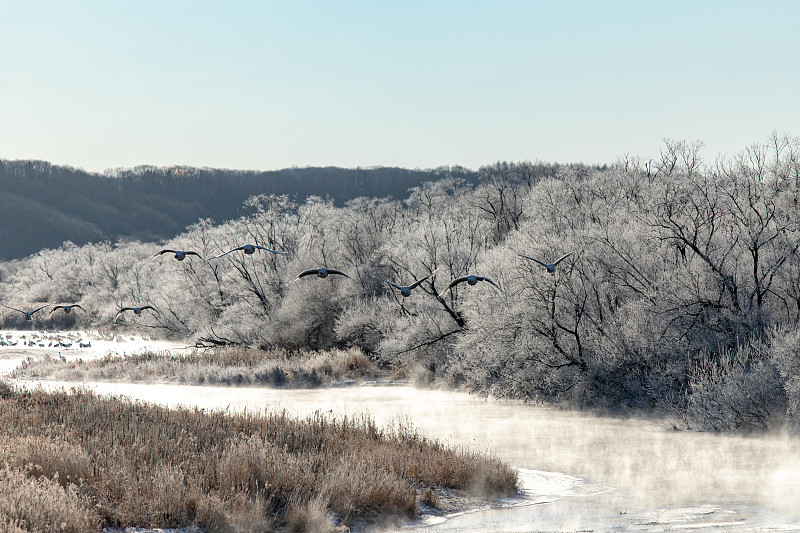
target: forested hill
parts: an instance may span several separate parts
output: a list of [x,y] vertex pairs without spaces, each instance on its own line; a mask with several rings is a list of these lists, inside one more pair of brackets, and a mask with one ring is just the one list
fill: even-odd
[[469,182],[477,182],[477,173],[459,167],[424,170],[393,168],[346,169],[333,167],[317,168],[295,168],[273,171],[250,171],[173,166],[169,167],[142,166],[99,174],[40,161],[16,161],[0,160],[0,260],[20,258],[44,248],[57,247],[66,240],[79,244],[124,238],[155,241],[176,235],[202,217],[220,222],[241,216],[243,203],[249,196],[260,194],[286,194],[301,201],[311,195],[330,197],[338,206],[359,196],[405,198],[409,188],[447,176],[460,177]]

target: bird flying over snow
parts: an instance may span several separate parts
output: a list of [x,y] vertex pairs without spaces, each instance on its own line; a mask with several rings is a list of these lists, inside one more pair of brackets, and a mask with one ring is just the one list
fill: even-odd
[[67,305],[58,305],[54,307],[51,310],[49,314],[51,314],[55,311],[59,309],[63,309],[66,314],[70,314],[73,308],[77,308],[82,310],[85,311],[84,307],[83,309],[79,304],[71,304]]
[[148,309],[152,310],[157,313],[159,313],[157,309],[150,305],[147,305],[139,307],[123,307],[119,310],[114,319],[113,322],[116,322],[120,315],[126,311],[133,311],[136,316],[140,315],[143,311]]
[[352,278],[343,272],[335,269],[331,269],[322,267],[324,268],[310,269],[302,272],[295,278],[288,283],[291,283],[300,279],[304,277],[312,275],[316,275],[320,278],[326,278],[330,274],[342,275],[347,278],[352,280]]
[[484,281],[488,282],[496,288],[502,292],[502,290],[499,285],[494,282],[494,281],[487,277],[474,275],[469,275],[460,277],[450,282],[450,283],[444,291],[436,296],[441,298],[456,285],[463,282],[466,282],[470,285],[476,285],[478,281]]
[[164,254],[165,253],[173,253],[175,259],[179,261],[183,261],[188,255],[194,255],[203,259],[203,257],[199,253],[192,251],[188,251],[167,249],[163,249],[152,256],[151,259]]
[[258,245],[251,244],[247,244],[235,248],[223,253],[213,257],[210,259],[216,259],[222,257],[235,251],[242,250],[245,254],[250,255],[254,254],[257,249],[263,250],[278,255],[289,255],[285,252],[270,249],[266,247]]
[[21,313],[25,316],[25,320],[32,320],[32,318],[33,314],[47,306],[49,304],[46,304],[38,308],[31,311],[26,311],[11,307],[4,304],[0,304],[9,309],[20,312]]
[[574,253],[575,252],[569,252],[557,260],[553,263],[546,263],[535,258],[519,254],[522,257],[533,261],[540,264],[546,268],[547,272],[554,274],[556,267],[560,262]]
[[416,281],[412,284],[408,286],[401,286],[391,281],[372,275],[377,279],[386,283],[398,289],[403,297],[407,297],[411,295],[411,291],[417,287],[423,282],[435,274],[438,268],[432,272],[428,275]]

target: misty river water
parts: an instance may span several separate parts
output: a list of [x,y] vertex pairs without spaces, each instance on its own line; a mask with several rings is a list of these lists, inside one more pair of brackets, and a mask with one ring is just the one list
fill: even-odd
[[[341,414],[369,413],[379,425],[407,421],[426,435],[450,444],[488,452],[519,469],[523,493],[480,509],[445,517],[426,517],[406,527],[403,531],[437,532],[605,531],[658,531],[688,529],[705,529],[717,531],[800,531],[800,438],[786,435],[736,436],[674,430],[668,419],[620,418],[551,408],[522,402],[489,400],[459,392],[420,389],[407,385],[360,385],[307,389],[119,383],[87,383],[93,390],[170,406],[182,405],[234,411],[285,410],[300,417],[317,411]],[[11,367],[14,358],[0,352],[4,368]],[[65,384],[43,383],[49,388]]]

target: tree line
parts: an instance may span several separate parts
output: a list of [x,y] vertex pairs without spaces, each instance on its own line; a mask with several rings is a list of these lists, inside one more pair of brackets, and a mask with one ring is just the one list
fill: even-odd
[[468,182],[477,182],[477,173],[460,167],[418,170],[385,167],[348,169],[334,167],[318,168],[292,168],[266,172],[174,166],[165,167],[143,166],[127,169],[112,169],[100,174],[34,160],[0,161],[0,259],[18,259],[44,248],[54,248],[67,241],[78,244],[125,239],[149,241],[173,237],[202,217],[221,222],[237,218],[243,214],[242,204],[250,196],[262,194],[286,195],[301,202],[311,194],[329,198],[337,205],[359,196],[403,198],[410,187],[436,179],[446,173],[458,176]]
[[[89,313],[43,317],[34,327],[89,327],[107,324],[123,304],[150,304],[161,311],[151,316],[127,317],[116,327],[133,327],[218,344],[239,343],[307,350],[355,346],[385,365],[414,365],[431,377],[488,394],[604,408],[670,409],[692,427],[717,430],[747,430],[800,421],[800,139],[776,134],[733,157],[707,162],[702,159],[702,144],[668,140],[655,160],[627,157],[608,167],[499,163],[479,169],[476,185],[453,173],[411,188],[404,199],[358,197],[340,205],[314,195],[301,202],[285,195],[256,195],[248,199],[244,216],[217,225],[204,218],[170,241],[67,244],[1,266],[0,302],[80,302]],[[196,251],[207,258],[249,242],[287,253],[230,254],[212,261],[151,258],[161,246]],[[323,266],[340,269],[354,279],[310,277],[288,284],[300,271]],[[502,288],[462,283],[442,295],[451,280],[470,274],[489,277]],[[434,273],[407,298],[379,278],[406,285]],[[521,255],[552,261],[570,252],[553,274]],[[4,327],[22,326],[20,316],[0,314]]]

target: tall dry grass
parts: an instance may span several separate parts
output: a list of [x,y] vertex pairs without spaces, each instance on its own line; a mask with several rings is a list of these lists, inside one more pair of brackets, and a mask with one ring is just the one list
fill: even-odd
[[[430,487],[461,489],[489,495],[508,495],[516,492],[516,472],[495,459],[463,450],[453,450],[422,436],[406,425],[380,429],[368,417],[334,417],[318,414],[298,420],[284,413],[234,414],[183,408],[173,409],[118,398],[100,397],[81,389],[68,392],[19,391],[0,383],[0,459],[4,465],[0,478],[0,523],[25,531],[96,531],[102,526],[133,527],[172,527],[195,524],[207,531],[332,530],[336,524],[384,516],[413,516],[418,510],[418,492]],[[20,494],[36,493],[20,506]],[[63,524],[54,522],[53,516],[68,517]]]
[[64,362],[57,358],[45,358],[16,369],[12,377],[23,379],[45,379],[63,381],[153,381],[195,384],[261,385],[271,386],[309,387],[341,381],[374,378],[379,372],[377,366],[359,349],[340,350],[336,349],[320,352],[294,352],[279,348],[264,350],[241,347],[227,347],[194,351],[178,355],[167,352],[145,352],[126,356],[110,355],[97,360]]

